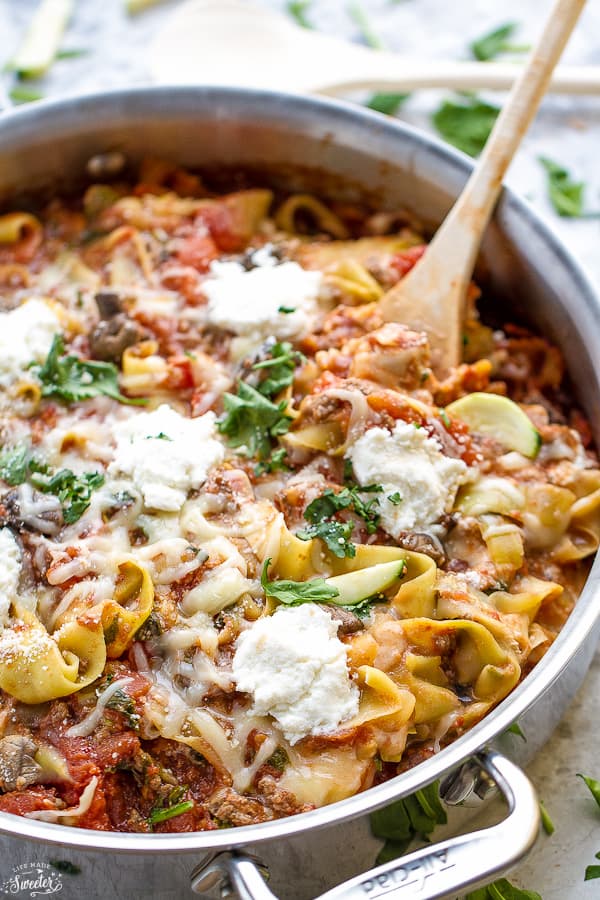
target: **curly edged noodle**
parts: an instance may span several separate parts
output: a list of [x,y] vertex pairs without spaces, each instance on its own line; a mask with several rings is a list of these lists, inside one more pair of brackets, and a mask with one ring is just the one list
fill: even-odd
[[37,614],[18,602],[13,603],[13,621],[0,633],[0,688],[23,703],[35,704],[70,695],[89,685],[102,675],[107,658],[117,658],[124,652],[151,611],[154,595],[152,580],[146,568],[132,558],[119,562],[113,597],[87,606],[84,598],[72,605],[55,621],[53,633],[49,633]]
[[[338,558],[316,537],[300,541],[269,499],[252,500],[237,516],[220,523],[218,512],[191,510],[197,500],[189,499],[177,521],[179,532],[209,553],[212,563],[178,605],[177,622],[156,641],[163,658],[161,668],[138,667],[153,684],[144,703],[144,716],[156,734],[194,749],[212,765],[223,782],[242,792],[252,789],[258,771],[280,747],[289,758],[278,784],[302,803],[320,805],[350,796],[371,783],[377,758],[385,763],[399,763],[411,738],[439,742],[470,727],[513,690],[534,647],[549,640],[535,620],[541,608],[561,594],[561,585],[526,573],[526,551],[533,547],[559,565],[580,560],[597,550],[600,538],[600,471],[574,468],[559,484],[487,475],[472,479],[459,490],[453,510],[475,524],[498,579],[487,593],[459,574],[442,571],[428,555],[384,544],[354,544],[355,555]],[[257,599],[257,582],[248,577],[248,556],[255,569],[271,557],[270,578],[299,582],[360,572],[391,562],[404,561],[403,576],[381,597],[373,598],[365,630],[345,636],[349,672],[359,691],[358,712],[343,723],[324,753],[309,742],[290,745],[270,717],[253,714],[246,701],[233,698],[231,712],[215,711],[200,689],[176,689],[191,670],[195,679],[231,691],[231,673],[218,662],[218,636],[211,618],[246,598]],[[13,617],[0,636],[0,688],[23,702],[31,704],[66,696],[91,684],[102,674],[107,659],[118,659],[130,646],[154,607],[154,599],[189,572],[178,549],[176,562],[168,560],[169,537],[155,536],[148,545],[120,544],[116,533],[141,526],[141,501],[108,521],[99,553],[110,557],[114,576],[100,597],[86,593],[85,580],[66,590],[50,618],[13,603]],[[138,283],[150,292],[159,285],[155,263],[157,224],[222,210],[224,205],[236,232],[247,243],[264,222],[274,195],[268,190],[241,191],[219,199],[181,197],[171,191],[119,197],[115,189],[97,184],[88,190],[84,204],[91,224],[109,209],[120,224],[92,238],[92,252],[105,262],[109,286],[118,290]],[[319,269],[332,296],[356,307],[377,301],[384,291],[370,265],[373,258],[389,258],[423,242],[406,228],[400,234],[349,239],[347,226],[332,210],[311,195],[297,194],[284,201],[269,224],[294,235],[307,220],[332,241],[300,239],[293,255],[303,267]],[[302,401],[295,410],[291,384],[274,399],[285,402],[291,430],[277,437],[280,448],[310,456],[318,452],[339,460],[374,420],[366,396],[354,388],[330,386],[322,393],[350,409],[348,420],[304,421]],[[130,397],[166,398],[173,369],[152,336],[124,349],[119,386]],[[102,277],[72,250],[63,250],[40,279],[94,292],[103,286]],[[42,225],[27,213],[0,217],[0,242],[27,250],[42,239]],[[214,400],[232,385],[224,366],[198,356],[189,366],[205,365]],[[409,422],[437,416],[437,409],[408,393],[401,394]],[[76,427],[62,441],[84,454],[87,440]],[[269,596],[252,607],[256,617],[275,613],[278,603]],[[32,412],[42,398],[25,376],[10,391],[33,392]],[[255,729],[264,739],[248,763],[248,737]],[[48,814],[76,818],[77,809]],[[83,734],[91,727],[89,721],[72,726]],[[68,583],[71,571],[50,584]],[[251,551],[242,558],[241,543]]]

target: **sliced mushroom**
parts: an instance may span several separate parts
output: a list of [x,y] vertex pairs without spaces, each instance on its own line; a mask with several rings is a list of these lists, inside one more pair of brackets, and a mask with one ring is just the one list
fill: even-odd
[[117,293],[109,291],[102,291],[95,294],[95,299],[101,319],[109,319],[124,311],[120,297]]
[[42,773],[42,767],[35,761],[34,756],[38,748],[34,741],[29,737],[14,734],[0,739],[0,791],[6,792],[22,789],[38,781]]
[[434,534],[415,532],[407,532],[400,535],[398,542],[401,547],[410,551],[424,554],[432,558],[437,566],[443,566],[446,560],[446,554],[443,546],[440,540]]
[[364,628],[364,624],[360,618],[349,609],[331,604],[317,604],[325,611],[330,614],[331,618],[336,622],[340,622],[338,630],[339,634],[352,634]]
[[120,362],[124,350],[141,340],[144,333],[138,324],[122,312],[107,319],[103,319],[95,326],[90,335],[90,348],[93,357],[105,361]]

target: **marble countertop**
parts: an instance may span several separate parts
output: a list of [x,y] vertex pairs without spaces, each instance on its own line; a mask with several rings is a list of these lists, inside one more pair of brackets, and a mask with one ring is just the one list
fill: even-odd
[[[600,896],[600,881],[584,883],[584,871],[600,848],[600,812],[575,774],[580,771],[600,779],[598,696],[600,692],[600,653],[570,710],[545,748],[527,770],[555,823],[556,831],[551,837],[542,836],[529,858],[510,877],[518,886],[538,891],[545,900],[591,900]],[[586,185],[586,209],[595,214],[600,210],[600,169],[597,150],[600,145],[600,98],[548,97],[510,170],[507,182],[536,208],[600,288],[600,221],[595,216],[574,220],[558,218],[547,199],[544,175],[536,157],[542,154],[561,163]],[[58,62],[39,87],[49,97],[149,82],[147,47],[180,0],[168,0],[133,18],[126,16],[122,0],[80,1],[63,46],[86,50],[85,56]],[[463,0],[457,4],[442,0],[362,0],[373,26],[389,49],[426,58],[466,58],[468,41],[510,20],[519,24],[518,42],[531,41],[551,4],[549,0],[525,3],[521,0]],[[191,858],[147,857],[143,861],[39,846],[0,836],[0,887],[19,865],[65,858],[81,866],[80,875],[63,875],[61,897],[126,900],[149,897],[166,900],[191,896],[188,873],[198,861]],[[273,886],[283,900],[307,900],[332,885],[329,861],[335,857],[337,881],[359,872],[358,865],[371,862],[376,848],[369,838],[367,823],[363,821],[294,841],[274,851],[275,876]],[[567,50],[565,60],[577,63],[600,63],[600,4],[590,2]],[[0,0],[0,66],[10,58],[37,0]],[[321,30],[352,39],[361,39],[347,12],[347,0],[313,0],[309,8],[312,22]],[[431,131],[429,119],[443,92],[415,94],[402,109],[402,119]],[[284,9],[284,0],[262,0],[262,5]]]

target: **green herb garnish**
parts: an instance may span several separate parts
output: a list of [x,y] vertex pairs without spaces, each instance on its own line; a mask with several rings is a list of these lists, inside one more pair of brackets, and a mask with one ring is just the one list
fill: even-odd
[[311,0],[291,0],[287,4],[287,11],[296,21],[299,26],[309,29],[313,27],[307,18],[306,13],[311,4]]
[[152,826],[169,820],[191,810],[194,806],[194,801],[188,800],[165,807],[157,806],[152,809],[148,817],[148,825]]
[[465,895],[464,900],[542,900],[541,895],[537,892],[521,889],[512,884],[506,879],[499,879],[491,884]]
[[368,46],[374,49],[384,49],[383,41],[375,31],[361,3],[356,0],[352,0],[347,7],[348,13],[352,20],[359,30],[363,39]]
[[[590,865],[586,867],[584,880],[587,881],[596,879],[600,878],[600,865]],[[600,859],[600,852],[595,854],[595,859]]]
[[141,405],[147,403],[145,399],[132,399],[121,394],[118,385],[118,369],[113,363],[82,360],[73,355],[66,355],[64,342],[62,336],[57,334],[54,338],[50,351],[43,365],[33,364],[31,368],[42,382],[42,396],[47,397],[54,397],[67,403],[78,402],[101,395],[108,396],[124,404]]
[[592,778],[586,776],[580,773],[577,773],[577,777],[581,778],[585,783],[595,800],[598,806],[600,807],[600,782]]
[[411,95],[407,93],[377,92],[373,94],[367,102],[366,106],[371,109],[387,115],[395,115],[400,108]]
[[272,558],[267,558],[264,563],[261,575],[261,584],[267,597],[272,597],[279,602],[289,606],[295,606],[308,602],[319,602],[326,603],[331,601],[340,594],[337,588],[329,586],[321,576],[304,582],[297,582],[289,580],[269,581],[268,576],[268,569]]
[[68,469],[62,469],[52,474],[48,466],[31,459],[29,463],[29,479],[33,487],[44,493],[53,494],[58,498],[62,506],[63,517],[66,524],[71,524],[79,519],[90,505],[92,492],[104,483],[104,476],[101,472],[85,473],[78,475]]
[[77,875],[81,873],[81,868],[69,861],[65,860],[49,860],[49,864],[58,871],[64,874]]
[[545,157],[538,157],[539,161],[546,171],[549,197],[555,210],[560,216],[576,218],[582,216],[583,212],[584,192],[585,186],[584,182],[577,182],[573,181],[569,172],[561,165]]
[[259,463],[255,466],[254,473],[257,477],[263,474],[270,474],[279,471],[289,471],[289,467],[285,460],[287,452],[285,448],[281,447],[274,451],[271,456],[270,459]]
[[11,100],[18,105],[41,100],[45,96],[40,91],[21,85],[16,84],[8,92]]
[[554,824],[548,812],[545,807],[544,803],[540,800],[539,804],[542,826],[546,834],[549,836],[553,834],[555,830]]
[[514,734],[522,738],[523,741],[527,742],[527,739],[525,735],[518,722],[514,722],[510,727],[506,729],[506,733]]
[[106,707],[119,712],[124,716],[129,727],[135,732],[139,731],[140,717],[136,710],[135,702],[125,690],[118,688],[106,703]]
[[310,524],[302,530],[297,532],[296,536],[302,540],[310,540],[314,538],[318,538],[323,541],[332,554],[338,558],[353,558],[356,554],[356,547],[351,541],[353,523],[327,519]]
[[296,365],[300,364],[305,359],[299,351],[295,351],[289,342],[276,342],[270,350],[270,358],[255,363],[252,367],[253,371],[264,372],[265,376],[257,386],[259,392],[270,399],[292,384]]
[[525,45],[515,45],[510,43],[510,39],[517,28],[517,23],[508,23],[487,33],[470,44],[470,49],[473,56],[480,61],[488,61],[493,59],[502,53],[511,52],[526,52],[529,48]]
[[273,439],[287,432],[292,419],[284,413],[287,405],[285,400],[278,404],[273,403],[257,390],[243,382],[239,382],[237,395],[226,393],[223,398],[225,413],[217,423],[218,430],[227,437],[230,445],[235,448],[245,448],[245,453],[262,461],[270,457]]
[[0,478],[12,486],[21,484],[26,480],[28,471],[30,452],[26,444],[20,443],[11,448],[3,448],[0,452]]
[[433,115],[432,120],[435,127],[446,140],[462,151],[472,156],[476,156],[480,153],[484,146],[500,111],[498,107],[483,101],[475,96],[462,97],[458,102],[446,100]]
[[88,55],[90,52],[90,50],[86,48],[73,48],[71,49],[64,49],[58,51],[55,57],[56,60],[65,60],[79,58]]
[[395,492],[392,494],[388,495],[387,500],[394,505],[399,505],[402,501],[402,497],[399,492]]
[[386,843],[377,857],[378,865],[402,855],[415,837],[425,838],[439,825],[446,824],[448,818],[439,798],[439,780],[410,796],[370,815],[371,830],[374,836],[385,839]]

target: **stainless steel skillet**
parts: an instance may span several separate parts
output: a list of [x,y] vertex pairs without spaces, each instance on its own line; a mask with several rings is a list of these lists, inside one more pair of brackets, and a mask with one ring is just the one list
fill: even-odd
[[[22,196],[58,192],[83,182],[89,157],[111,150],[121,151],[132,162],[149,153],[195,167],[258,168],[272,184],[352,198],[367,194],[382,208],[410,207],[425,223],[439,223],[467,177],[470,163],[458,153],[399,123],[342,103],[235,89],[155,88],[126,91],[40,104],[9,113],[0,120],[0,202],[7,206]],[[600,631],[599,569],[596,563],[575,610],[556,643],[532,674],[495,710],[468,734],[409,772],[355,797],[300,816],[248,827],[209,833],[161,835],[106,833],[50,825],[1,813],[0,830],[23,839],[99,851],[112,861],[114,852],[134,861],[149,854],[188,854],[190,867],[202,858],[225,850],[194,876],[194,890],[205,891],[212,882],[227,890],[230,881],[241,897],[272,897],[246,850],[269,856],[269,845],[358,817],[442,777],[449,799],[463,797],[484,772],[500,786],[512,811],[500,826],[418,852],[361,877],[327,894],[328,900],[349,897],[429,898],[451,896],[510,867],[533,845],[538,829],[537,803],[531,787],[518,768],[542,747],[569,704],[591,661]],[[600,439],[600,303],[578,268],[556,239],[524,203],[505,191],[482,250],[481,267],[489,286],[516,316],[523,316],[562,347],[578,395]],[[529,737],[527,745],[504,732],[517,718]],[[139,896],[154,896],[151,884],[141,882]],[[285,896],[301,896],[294,887]]]

